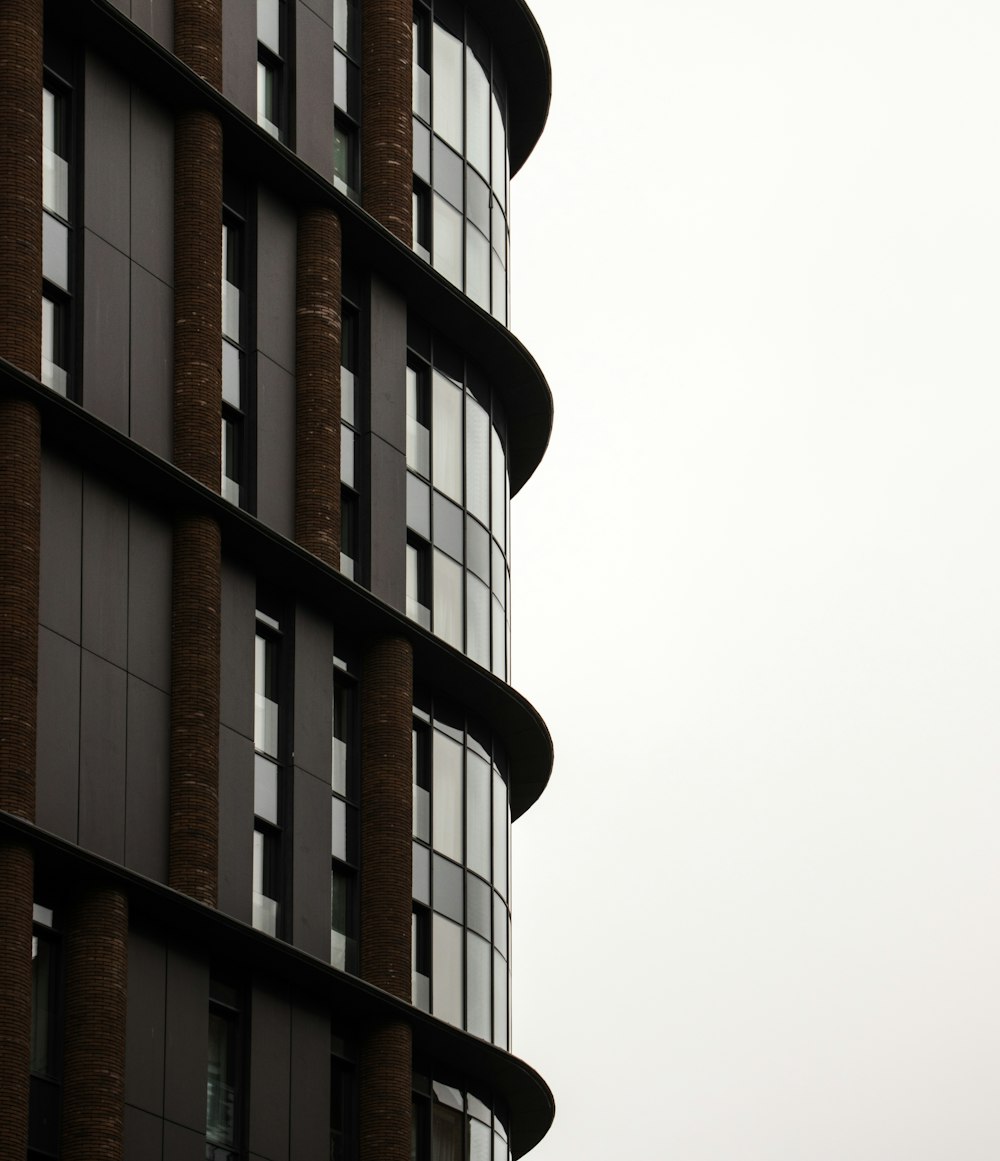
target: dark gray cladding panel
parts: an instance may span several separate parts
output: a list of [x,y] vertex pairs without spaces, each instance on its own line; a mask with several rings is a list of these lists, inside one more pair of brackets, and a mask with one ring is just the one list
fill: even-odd
[[131,118],[131,135],[132,145],[130,187],[131,221],[131,258],[166,284],[173,285],[173,249],[174,123],[171,115],[153,103],[140,89],[135,88],[132,95]]
[[[205,1161],[205,1138],[204,1129],[198,1130],[189,1129],[169,1122],[163,1122],[163,1161]],[[205,1087],[204,1077],[201,1088]]]
[[252,916],[252,839],[254,823],[254,747],[251,739],[224,726],[220,730],[219,785],[219,865],[218,910],[243,922],[250,923]]
[[39,611],[40,623],[74,641],[79,643],[81,624],[82,479],[80,469],[43,451],[41,477],[40,604]]
[[292,878],[294,895],[292,910],[293,926],[291,942],[298,948],[325,961],[329,961],[331,937],[330,812],[331,794],[329,776],[323,782],[295,766],[294,772],[292,836]]
[[170,460],[172,453],[173,389],[173,290],[133,261],[131,268],[130,367],[130,434],[133,439],[164,459]]
[[257,356],[257,517],[284,537],[292,538],[294,534],[295,444],[295,386],[292,374],[262,354]]
[[168,872],[168,818],[169,806],[170,698],[165,692],[130,675],[127,684],[126,801],[125,866],[151,879],[166,883]]
[[128,1001],[126,1027],[126,1057],[127,1061],[125,1099],[128,1104],[160,1117],[163,1109],[166,979],[166,949],[160,941],[151,938],[133,928],[129,931],[128,950]]
[[333,93],[332,22],[324,20],[312,10],[312,6],[299,0],[295,16],[295,35],[296,151],[303,160],[329,181],[333,179],[333,153],[334,119],[332,100],[319,100],[316,95]]
[[136,24],[169,50],[173,49],[173,30],[174,8],[173,0],[131,0],[131,17]]
[[380,280],[373,278],[371,282],[370,303],[370,428],[373,434],[405,454],[406,444],[406,407],[405,398],[406,382],[407,306],[405,300]]
[[370,592],[400,613],[405,611],[406,479],[405,454],[372,434],[370,438],[369,459],[371,472],[370,489],[370,505],[377,518],[370,520]]
[[252,992],[251,1026],[253,1030],[254,1048],[250,1061],[249,1138],[250,1152],[267,1158],[271,1161],[288,1161],[289,1060],[290,1038],[290,1006],[286,995],[255,986]]
[[[162,1154],[163,1122],[160,1118],[126,1103],[124,1130],[125,1161],[160,1161]],[[134,1059],[128,1055],[128,1070],[134,1067]]]
[[100,58],[88,53],[85,66],[84,197],[84,225],[125,254],[130,251],[130,85],[120,74],[108,68]]
[[39,826],[75,843],[78,838],[80,695],[80,647],[42,626],[39,630],[38,730],[36,769],[36,821]]
[[125,793],[126,672],[83,649],[81,654],[80,731],[80,780],[79,843],[84,848],[119,863],[124,862]]
[[333,0],[301,0],[302,4],[313,12],[327,25],[332,29],[333,19]]
[[254,577],[223,558],[221,580],[221,655],[220,718],[222,723],[252,741],[254,728],[254,650],[256,591]]
[[128,257],[90,231],[84,231],[84,333],[82,403],[87,410],[123,433],[128,433],[128,408],[130,265]]
[[332,763],[333,629],[329,621],[317,615],[307,606],[300,605],[295,613],[294,743],[293,747],[296,764],[326,783],[329,790]]
[[292,1005],[291,1026],[291,1155],[294,1159],[323,1157],[329,1149],[330,1119],[330,1026],[328,1010],[303,1008],[297,1002]]
[[84,648],[120,668],[125,669],[127,653],[128,534],[129,515],[127,499],[92,476],[85,476],[83,484],[82,619],[81,642]]
[[167,692],[170,688],[170,650],[172,546],[172,531],[171,526],[133,502],[130,508],[129,539],[128,664],[130,673]]
[[167,952],[166,971],[164,1116],[169,1120],[201,1133],[203,1150],[206,1110],[206,1071],[208,1037],[209,971],[207,962],[192,956],[176,946],[170,946]]
[[256,121],[257,81],[257,54],[256,5],[244,0],[223,0],[222,6],[223,26],[223,95],[252,119]]
[[258,196],[257,251],[257,349],[292,374],[295,368],[295,319],[297,222],[295,214],[266,190],[260,189]]

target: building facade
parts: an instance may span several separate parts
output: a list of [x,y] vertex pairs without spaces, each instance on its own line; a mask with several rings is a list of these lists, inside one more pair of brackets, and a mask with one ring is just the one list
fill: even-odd
[[509,330],[510,180],[531,153],[547,117],[551,81],[545,42],[523,0],[2,0],[0,17],[0,1157],[180,1161],[510,1161],[544,1136],[555,1110],[545,1081],[510,1050],[511,825],[542,793],[552,767],[552,744],[538,712],[511,686],[511,500],[538,466],[551,430],[551,395],[537,364]]

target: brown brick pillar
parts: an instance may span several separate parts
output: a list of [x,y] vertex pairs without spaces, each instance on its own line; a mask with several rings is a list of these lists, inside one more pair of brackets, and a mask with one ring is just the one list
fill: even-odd
[[361,27],[362,31],[361,180],[363,207],[406,245],[412,245],[412,27],[413,13],[411,0],[363,0]]
[[[0,402],[0,674],[0,808],[33,820],[36,723],[40,451],[40,427],[37,409],[22,401],[4,400]],[[41,345],[42,225],[41,204],[43,0],[10,0],[0,5],[0,355],[37,379],[40,373]],[[0,842],[0,1157],[23,1158],[27,1151],[31,1020],[31,944],[34,858],[29,846],[6,838]]]
[[303,212],[298,221],[296,306],[296,473],[295,534],[298,542],[328,565],[339,570],[341,538],[340,514],[341,304],[341,228],[339,218],[326,208]]
[[[401,638],[385,638],[371,643],[363,659],[361,687],[361,977],[409,1003],[411,993],[412,839],[412,647]],[[370,1030],[361,1044],[360,1133],[362,1161],[408,1161],[410,1154],[412,1066],[411,1032],[405,1023],[389,1023]]]
[[125,1034],[127,979],[128,907],[124,893],[112,888],[85,886],[70,910],[65,935],[65,1007],[61,1133],[61,1156],[64,1161],[123,1161],[124,1151]]
[[31,946],[33,887],[33,857],[30,847],[4,839],[0,844],[0,1157],[22,1159],[27,1154],[28,1128],[32,971]]
[[[171,748],[169,885],[209,905],[216,905],[218,874],[218,775],[221,542],[219,526],[210,516],[178,516],[174,527],[171,700]],[[176,465],[216,493],[221,487],[221,311],[222,137],[219,121],[209,113],[195,111],[179,115],[175,131],[175,220],[174,457]],[[183,23],[198,61],[211,61],[208,13],[218,22],[218,4],[187,2],[175,5],[178,31]]]
[[222,88],[222,0],[174,0],[174,51],[178,58],[217,89]]

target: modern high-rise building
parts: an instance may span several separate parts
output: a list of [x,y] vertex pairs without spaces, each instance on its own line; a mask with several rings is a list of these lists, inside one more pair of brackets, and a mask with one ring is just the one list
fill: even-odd
[[511,823],[537,800],[551,772],[552,744],[538,712],[511,686],[511,500],[534,472],[550,436],[552,401],[540,368],[509,330],[510,180],[531,153],[547,116],[551,78],[544,39],[523,0],[0,0],[0,1158],[75,1161],[511,1161],[535,1146],[553,1119],[553,1097],[541,1077],[510,1050]]

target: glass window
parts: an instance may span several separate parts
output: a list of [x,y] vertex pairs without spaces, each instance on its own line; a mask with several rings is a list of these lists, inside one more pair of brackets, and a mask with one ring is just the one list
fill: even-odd
[[492,459],[491,466],[491,528],[493,535],[502,549],[506,547],[505,530],[505,513],[506,471],[504,451],[497,431],[493,427],[491,434]]
[[46,212],[43,216],[43,278],[64,290],[69,290],[69,231],[66,225]]
[[463,931],[460,925],[438,914],[433,914],[432,919],[432,1010],[434,1015],[461,1028],[463,1024],[463,984],[464,980],[462,946],[463,942]]
[[493,775],[493,865],[494,869],[493,878],[494,885],[506,899],[508,892],[507,857],[508,845],[509,817],[507,787],[499,771],[494,768]]
[[433,551],[433,627],[435,634],[459,650],[463,648],[464,617],[463,612],[463,567],[438,549]]
[[43,92],[43,207],[65,219],[69,220],[69,180],[67,103],[65,97],[46,87]]
[[425,478],[430,477],[430,412],[425,369],[407,365],[407,466]]
[[491,265],[489,244],[485,236],[468,221],[466,227],[466,294],[486,311],[490,310]]
[[255,749],[277,758],[278,735],[278,641],[258,633],[255,643]]
[[433,497],[433,537],[435,545],[441,548],[460,563],[463,558],[463,534],[464,522],[461,508],[436,491]]
[[44,384],[64,396],[68,394],[67,345],[67,304],[64,300],[56,301],[47,290],[42,299],[42,336],[41,379]]
[[206,1110],[206,1139],[209,1145],[227,1152],[220,1153],[210,1148],[209,1157],[228,1156],[228,1151],[236,1148],[238,1127],[237,1106],[238,1060],[238,1013],[235,1008],[236,990],[212,980],[210,990]]
[[428,540],[431,534],[430,515],[430,490],[427,484],[422,481],[411,472],[407,472],[407,526]]
[[413,952],[412,985],[412,1003],[426,1012],[430,1010],[430,953],[428,933],[428,914],[421,908],[414,910],[412,918],[412,931],[411,935]]
[[433,24],[433,129],[461,153],[463,148],[463,47],[461,41],[437,23]]
[[491,182],[493,190],[504,204],[506,204],[505,190],[506,176],[506,160],[507,156],[505,126],[495,91],[491,96],[492,150]]
[[432,904],[435,911],[445,915],[459,923],[464,923],[464,874],[458,865],[435,853],[433,860]]
[[462,792],[463,746],[436,729],[433,733],[433,844],[435,849],[461,864],[463,857],[463,797]]
[[430,59],[429,15],[420,9],[414,13],[412,39],[413,51],[412,100],[413,112],[427,122],[431,120],[430,83],[429,65]]
[[466,504],[467,510],[484,523],[488,523],[490,514],[489,505],[490,472],[489,463],[490,439],[490,423],[487,413],[474,397],[466,394],[466,453],[465,458]]
[[491,935],[491,905],[492,893],[488,884],[469,872],[466,877],[467,911],[467,923],[470,928],[480,933],[484,938],[489,939]]
[[406,556],[407,571],[406,580],[406,608],[407,616],[426,628],[430,628],[431,612],[429,605],[428,550],[426,546],[408,542]]
[[433,196],[433,228],[432,237],[433,265],[441,274],[458,287],[462,288],[462,250],[463,226],[461,213],[450,205],[436,192]]
[[353,887],[353,877],[345,868],[333,866],[331,876],[331,965],[347,972],[353,970],[354,951],[355,941],[352,937],[351,906]]
[[275,763],[260,754],[255,754],[254,790],[254,813],[258,817],[277,826],[278,820],[278,769]]
[[472,575],[466,577],[466,652],[469,657],[487,669],[490,667],[490,595],[487,586]]
[[491,767],[481,757],[470,751],[467,756],[467,771],[466,775],[467,797],[466,822],[467,860],[468,867],[488,879],[491,868]]
[[470,163],[475,166],[483,176],[489,176],[490,154],[490,84],[482,65],[476,57],[471,47],[466,47],[466,154]]
[[415,722],[412,731],[413,810],[413,835],[425,842],[430,842],[430,821],[431,767],[429,750],[430,742],[427,726]]
[[493,1043],[504,1049],[508,1049],[508,977],[506,959],[495,949],[493,953],[494,965],[493,1006]]
[[463,498],[463,478],[462,389],[436,369],[433,374],[433,485],[461,505]]
[[469,931],[467,938],[467,1031],[485,1039],[490,1038],[492,1010],[491,981],[491,949],[487,941]]

